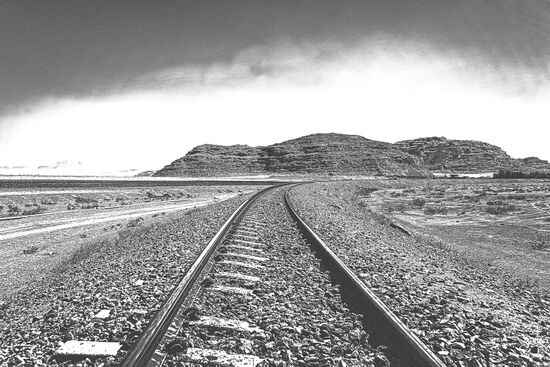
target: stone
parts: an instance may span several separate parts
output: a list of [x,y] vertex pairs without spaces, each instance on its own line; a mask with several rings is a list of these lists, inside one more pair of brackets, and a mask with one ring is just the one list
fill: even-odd
[[92,357],[111,356],[117,356],[118,351],[121,347],[121,344],[116,342],[101,342],[85,341],[69,340],[61,345],[59,349],[56,352],[57,355],[62,356],[88,356]]

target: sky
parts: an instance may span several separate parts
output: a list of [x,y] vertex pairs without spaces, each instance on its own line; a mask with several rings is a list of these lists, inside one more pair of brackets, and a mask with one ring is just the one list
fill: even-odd
[[550,99],[550,2],[543,0],[245,0],[156,1],[0,0],[0,173],[133,174],[143,170],[156,170],[178,158],[197,145],[204,143],[266,145],[312,133],[329,132],[349,133],[389,142],[428,136],[480,140],[500,146],[514,157],[538,156],[549,161],[548,127]]

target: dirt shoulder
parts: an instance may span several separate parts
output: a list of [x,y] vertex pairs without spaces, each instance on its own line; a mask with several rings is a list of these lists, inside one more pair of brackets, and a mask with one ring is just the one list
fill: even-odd
[[[127,205],[109,209],[100,205],[97,209],[81,210],[72,210],[68,212],[50,212],[9,221],[0,221],[0,301],[11,294],[48,275],[50,271],[64,261],[68,260],[79,248],[88,246],[99,241],[112,241],[117,239],[120,231],[146,226],[161,221],[172,213],[185,211],[197,206],[202,206],[257,190],[260,187],[212,187],[173,188],[168,192],[158,191],[159,200],[148,199],[146,194],[136,189],[117,192],[111,189],[109,195],[127,196],[131,194],[135,196]],[[87,195],[86,200],[93,200],[97,203],[103,203],[97,193],[78,194]],[[190,196],[173,202],[174,193]],[[45,196],[41,190],[42,194],[35,196]]]
[[[135,341],[163,301],[197,255],[236,207],[246,199],[245,195],[217,204],[181,213],[169,214],[150,224],[121,230],[114,238],[90,242],[41,280],[10,296],[0,304],[0,365],[48,365],[53,363],[52,357],[61,342],[72,339],[96,341],[118,341],[127,349]],[[96,313],[108,309],[109,317],[97,319]]]
[[432,241],[428,237],[408,235],[394,226],[390,220],[372,212],[361,199],[361,194],[376,186],[375,181],[359,182],[332,182],[303,185],[293,189],[291,197],[301,214],[333,249],[400,318],[449,365],[464,366],[485,366],[487,362],[512,366],[550,365],[550,310],[550,298],[545,294],[482,268],[438,241]]

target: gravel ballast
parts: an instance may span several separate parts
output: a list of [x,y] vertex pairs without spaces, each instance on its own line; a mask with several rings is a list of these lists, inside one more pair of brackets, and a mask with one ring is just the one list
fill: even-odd
[[160,305],[200,251],[230,215],[249,195],[245,195],[217,204],[187,212],[169,215],[152,223],[120,232],[116,240],[92,244],[79,252],[69,261],[44,279],[13,295],[0,305],[0,365],[52,365],[57,363],[70,364],[54,358],[55,351],[63,341],[77,340],[119,342],[122,347],[117,357],[96,360],[81,361],[81,365],[116,364],[136,339]]
[[[392,358],[392,352],[386,345],[380,344],[373,346],[370,332],[361,314],[350,309],[339,285],[331,277],[331,273],[317,256],[303,236],[283,203],[283,189],[277,189],[258,199],[244,217],[244,221],[250,218],[265,224],[254,228],[252,224],[238,224],[239,231],[232,233],[222,245],[209,273],[191,306],[182,312],[188,319],[175,339],[167,342],[164,348],[170,353],[167,365],[187,365],[189,351],[195,348],[220,350],[232,354],[246,354],[261,358],[265,366],[387,366]],[[206,316],[245,322],[252,330],[225,330],[221,327],[204,327],[199,324]],[[260,251],[235,247],[237,239],[264,244]],[[228,278],[219,274],[237,273],[260,280]],[[220,287],[237,287],[240,293],[219,291]],[[246,267],[236,265],[230,261],[242,262],[254,266]],[[248,233],[249,237],[242,237],[236,233]],[[174,350],[169,349],[175,345],[179,346]],[[249,244],[252,249],[257,245]]]
[[302,185],[292,189],[291,194],[292,201],[299,213],[317,233],[361,278],[412,330],[450,366],[484,366],[489,365],[524,366],[537,366],[550,365],[550,310],[550,300],[548,296],[535,290],[519,286],[507,279],[495,275],[469,263],[457,254],[422,237],[408,234],[386,219],[374,214],[362,205],[357,195],[358,188],[369,183],[347,182],[333,182]]

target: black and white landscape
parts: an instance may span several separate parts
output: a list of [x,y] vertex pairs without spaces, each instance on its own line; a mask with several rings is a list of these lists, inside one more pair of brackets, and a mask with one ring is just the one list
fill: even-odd
[[19,0],[0,3],[0,366],[386,366],[477,367],[550,365],[550,149],[547,124],[550,99],[550,3],[543,0],[382,1],[366,0],[147,1]]

